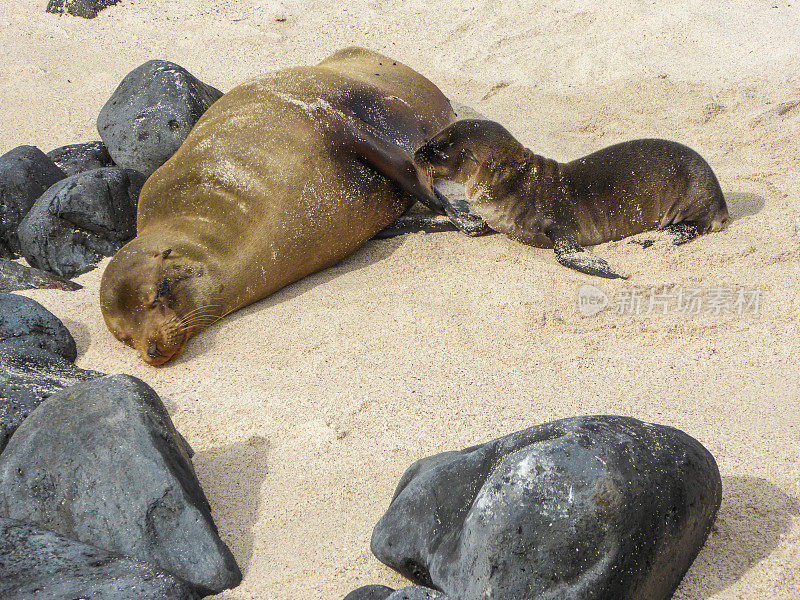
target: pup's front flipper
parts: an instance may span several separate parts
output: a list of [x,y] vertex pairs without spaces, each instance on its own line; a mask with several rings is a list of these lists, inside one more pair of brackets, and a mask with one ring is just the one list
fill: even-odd
[[423,232],[431,233],[436,232],[458,230],[470,236],[476,236],[483,235],[492,231],[481,217],[472,211],[467,201],[459,198],[450,199],[434,187],[432,190],[435,196],[436,202],[432,202],[427,198],[419,198],[419,202],[431,211],[427,213],[414,212],[414,206],[392,224],[377,234],[374,238],[385,239],[408,233]]
[[444,196],[434,188],[434,191],[439,199],[444,212],[457,229],[469,236],[473,237],[487,234],[492,230],[486,223],[481,216],[474,212],[468,202],[464,199],[455,198],[451,199]]
[[429,233],[447,231],[453,231],[457,229],[456,227],[447,216],[430,212],[421,213],[409,211],[400,217],[393,223],[374,236],[374,239],[386,239],[405,234],[411,233],[424,232]]
[[579,245],[576,236],[572,232],[558,231],[552,231],[547,234],[553,243],[554,249],[558,262],[563,265],[585,274],[612,279],[618,278],[627,279],[627,277],[617,273],[612,268],[606,261]]

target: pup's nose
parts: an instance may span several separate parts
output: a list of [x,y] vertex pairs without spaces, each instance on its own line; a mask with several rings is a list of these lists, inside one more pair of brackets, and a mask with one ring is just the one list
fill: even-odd
[[163,355],[158,348],[157,344],[154,342],[149,345],[147,352],[148,356],[152,358],[158,358],[163,357]]
[[415,152],[414,157],[415,162],[425,162],[429,160],[431,156],[430,147],[426,144],[421,147]]

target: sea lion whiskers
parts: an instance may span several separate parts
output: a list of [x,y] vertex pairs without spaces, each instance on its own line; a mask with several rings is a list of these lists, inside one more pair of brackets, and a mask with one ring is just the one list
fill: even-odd
[[181,320],[178,326],[182,331],[187,331],[194,328],[195,329],[203,325],[207,326],[217,321],[221,316],[210,313],[208,314],[197,314],[190,318]]
[[181,317],[181,320],[185,320],[190,318],[205,311],[209,310],[213,308],[220,308],[223,306],[220,304],[210,303],[197,307],[193,310],[189,311]]
[[209,327],[235,310],[237,310],[233,308],[221,315],[215,315],[211,314],[205,315],[201,314],[195,315],[192,318],[182,322],[182,331],[189,331],[189,329],[201,326],[205,328]]
[[[190,311],[180,319],[180,324],[178,325],[179,331],[184,332],[202,327],[207,328],[226,316],[236,309],[232,309],[220,315],[212,313],[216,309],[222,308],[222,304],[216,303],[209,303]],[[197,334],[197,331],[192,332]]]

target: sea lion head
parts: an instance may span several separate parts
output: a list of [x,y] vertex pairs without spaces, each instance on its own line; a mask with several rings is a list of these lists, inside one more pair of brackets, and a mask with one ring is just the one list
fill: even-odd
[[117,253],[107,267],[102,277],[100,295],[101,309],[108,328],[117,339],[137,350],[146,363],[156,366],[167,362],[181,353],[189,337],[218,318],[219,307],[206,300],[214,285],[207,266],[199,260],[192,246],[174,244],[161,248],[157,241],[137,237]]
[[414,156],[414,161],[434,179],[446,179],[464,184],[483,164],[503,162],[510,153],[517,153],[524,148],[506,129],[496,122],[484,120],[468,119],[455,122],[442,130],[417,150]]

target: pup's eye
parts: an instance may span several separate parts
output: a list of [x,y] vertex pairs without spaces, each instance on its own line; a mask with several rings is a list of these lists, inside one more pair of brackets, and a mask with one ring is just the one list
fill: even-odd
[[477,159],[472,151],[468,149],[466,149],[462,151],[462,152],[465,157],[466,158],[476,163],[479,163],[478,159]]

